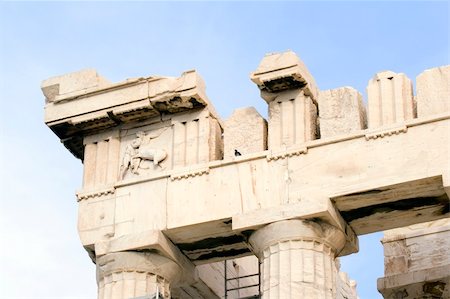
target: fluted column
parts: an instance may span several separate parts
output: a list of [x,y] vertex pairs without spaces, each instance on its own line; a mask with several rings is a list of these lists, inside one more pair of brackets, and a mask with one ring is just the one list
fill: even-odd
[[262,264],[262,298],[267,299],[283,298],[334,299],[336,292],[336,280],[337,270],[335,260],[336,254],[345,244],[345,236],[341,231],[329,224],[303,220],[287,220],[270,224],[258,230],[252,234],[249,240],[252,249]]
[[180,269],[178,265],[170,259],[154,253],[128,252],[120,252],[105,255],[97,258],[97,269],[98,299],[114,299],[131,298],[148,295],[156,295],[159,291],[159,298],[170,298],[170,284],[176,279]]

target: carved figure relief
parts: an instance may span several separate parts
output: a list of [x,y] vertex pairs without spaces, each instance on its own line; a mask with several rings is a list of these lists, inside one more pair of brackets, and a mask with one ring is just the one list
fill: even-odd
[[134,174],[139,174],[139,169],[149,169],[149,164],[144,162],[151,161],[154,166],[162,168],[160,163],[166,159],[167,155],[166,150],[162,149],[154,148],[149,144],[151,140],[156,138],[161,135],[165,129],[155,133],[151,134],[147,134],[142,131],[136,132],[136,138],[129,143],[126,147],[125,151],[120,168],[120,178],[123,179],[128,170]]

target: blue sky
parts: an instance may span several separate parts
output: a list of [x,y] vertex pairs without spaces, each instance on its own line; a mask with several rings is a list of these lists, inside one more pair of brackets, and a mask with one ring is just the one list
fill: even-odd
[[[249,73],[255,69],[265,53],[290,49],[296,52],[306,64],[322,90],[351,85],[364,94],[368,80],[378,71],[387,70],[404,73],[414,81],[416,76],[427,68],[449,64],[449,1],[344,2],[252,2],[0,2],[0,133],[1,181],[0,214],[0,298],[96,298],[95,268],[80,245],[76,230],[77,206],[74,194],[81,184],[82,164],[70,155],[43,122],[44,97],[40,91],[40,81],[49,77],[91,67],[113,82],[132,77],[155,75],[176,76],[188,69],[197,69],[206,82],[207,93],[222,117],[227,118],[236,107],[255,106],[262,115],[267,116],[267,108],[256,87],[249,79]],[[379,242],[381,233],[360,237],[361,252],[342,260],[342,268],[357,280],[360,299],[381,298],[376,289],[376,278],[383,276],[382,246]]]

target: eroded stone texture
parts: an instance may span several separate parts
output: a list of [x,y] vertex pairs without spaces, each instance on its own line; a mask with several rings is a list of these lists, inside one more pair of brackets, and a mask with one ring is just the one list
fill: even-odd
[[53,102],[54,100],[58,100],[58,97],[70,95],[72,93],[83,91],[86,91],[90,89],[100,88],[111,84],[108,80],[101,76],[93,69],[86,69],[78,72],[75,72],[60,76],[53,77],[46,80],[41,83],[41,88],[46,98],[47,102]]
[[316,123],[317,117],[317,107],[309,96],[305,95],[304,91],[300,90],[289,90],[277,94],[269,104],[269,117],[268,140],[268,148],[275,150],[285,149],[305,142],[316,138],[317,134],[317,127]]
[[[407,227],[390,230],[385,232],[385,236],[382,241],[384,246],[385,261],[386,263],[385,274],[389,275],[429,268],[431,266],[437,266],[450,265],[450,219],[443,219],[431,222],[413,225]],[[404,259],[397,260],[401,257]],[[398,261],[399,265],[396,265]]]
[[180,271],[179,265],[165,257],[152,253],[124,252],[113,253],[97,258],[98,299],[131,298],[142,296],[146,296],[155,297],[159,292],[159,298],[171,298],[170,291],[170,283],[175,282]]
[[287,220],[270,224],[256,231],[249,239],[250,245],[262,264],[262,291],[264,299],[285,298],[336,298],[336,280],[337,270],[335,262],[336,252],[342,249],[345,243],[345,235],[334,227],[324,223],[320,224],[312,221],[294,220]]
[[84,138],[85,150],[83,184],[86,188],[93,188],[96,186],[110,186],[117,181],[119,173],[120,151],[120,140],[118,131],[113,132],[108,132],[105,134],[100,134]]
[[435,221],[392,230],[385,232],[385,236],[382,241],[384,247],[385,263],[385,277],[378,279],[378,289],[386,299],[395,299],[399,294],[403,294],[403,298],[450,298],[450,256],[450,218]]
[[[82,244],[99,268],[99,298],[122,298],[145,295],[161,290],[163,296],[177,298],[217,298],[224,287],[223,270],[207,263],[229,261],[231,274],[248,273],[256,263],[242,263],[235,258],[257,254],[263,264],[263,296],[269,298],[355,298],[354,285],[344,274],[338,274],[336,257],[358,252],[358,235],[447,217],[450,190],[449,137],[450,116],[447,112],[414,120],[414,107],[410,82],[404,75],[387,72],[379,73],[369,84],[369,130],[364,130],[360,96],[354,89],[344,88],[323,92],[320,98],[313,78],[295,54],[289,52],[267,55],[252,76],[269,108],[268,137],[269,150],[265,151],[262,119],[253,112],[229,120],[231,130],[225,133],[227,156],[240,154],[243,158],[223,160],[222,123],[206,95],[203,81],[194,70],[185,72],[178,78],[164,77],[136,78],[113,84],[106,83],[92,71],[53,78],[44,82],[42,88],[46,98],[45,121],[71,152],[84,163],[83,187],[76,193],[79,204],[78,230]],[[439,247],[448,240],[447,235],[436,241],[409,243],[416,236],[407,236],[390,248],[395,253],[386,260],[391,273],[384,278],[381,289],[398,297],[424,293],[428,296],[446,296],[448,284],[442,273],[448,273],[448,264],[434,264],[433,268],[421,269],[425,265],[448,260],[437,258],[436,251],[449,252]],[[320,140],[316,129],[318,112],[322,118],[323,137],[334,136]],[[432,227],[427,232],[436,235],[444,233]]]
[[[287,51],[280,53],[274,53],[268,54],[263,58],[258,67],[251,75],[251,80],[258,85],[261,91],[271,93],[276,93],[284,90],[295,89],[305,89],[305,95],[309,96],[313,99],[316,100],[318,96],[318,89],[314,79],[301,59],[292,51]],[[270,101],[265,98],[263,93],[263,97],[266,101]]]
[[268,144],[268,148],[272,150],[282,150],[317,138],[317,109],[318,89],[313,78],[302,61],[291,50],[283,53],[269,54],[264,57],[256,71],[251,74],[252,81],[256,83],[261,91],[261,96],[269,105]]
[[337,278],[336,289],[337,291],[335,299],[357,299],[359,298],[357,294],[356,285],[356,281],[349,279],[347,273],[343,272],[339,272]]
[[222,130],[218,120],[213,117],[205,110],[198,113],[183,114],[171,117],[171,121],[173,132],[173,148],[171,152],[173,169],[208,162],[214,160],[222,159],[223,151],[223,145],[221,137]]
[[413,97],[412,84],[411,80],[401,73],[395,73],[391,71],[378,72],[369,82],[367,87],[368,99],[368,127],[373,128],[400,123],[414,118],[415,116]]
[[233,113],[224,123],[224,159],[231,158],[236,156],[263,151],[267,149],[267,122],[257,111],[254,107],[235,109]]
[[450,111],[450,65],[444,66],[426,70],[416,77],[417,111],[418,117],[423,117]]
[[[50,79],[43,82],[42,89],[47,101],[45,108],[45,122],[63,141],[64,145],[78,158],[83,160],[84,154],[83,137],[103,132],[109,129],[115,130],[119,126],[125,129],[130,129],[129,123],[140,124],[154,118],[154,122],[158,122],[165,116],[190,111],[206,110],[209,118],[210,117],[218,122],[212,126],[220,126],[220,121],[218,115],[206,96],[204,83],[201,77],[194,71],[185,71],[179,78],[161,77],[134,78],[118,83],[107,83],[93,71],[89,70],[56,77]],[[199,118],[185,119],[179,118],[182,123],[187,123]],[[221,145],[218,145],[214,152],[221,152]],[[203,132],[205,126],[201,125],[199,130]],[[205,135],[209,136],[207,128]],[[73,78],[75,83],[71,83]],[[215,127],[213,131],[218,131]],[[187,125],[193,127],[196,125]]]
[[318,99],[320,131],[320,137],[325,138],[334,136],[347,134],[367,128],[366,112],[362,100],[362,95],[356,90],[351,87],[343,87],[337,89],[322,91],[320,91]]

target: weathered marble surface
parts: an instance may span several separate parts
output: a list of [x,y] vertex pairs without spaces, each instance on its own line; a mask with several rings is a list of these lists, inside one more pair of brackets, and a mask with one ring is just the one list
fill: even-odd
[[[413,96],[411,81],[404,75],[387,71],[378,73],[369,81],[367,118],[359,91],[347,87],[321,92],[303,62],[292,51],[265,56],[251,76],[268,105],[269,116],[267,122],[253,108],[239,109],[225,122],[221,120],[206,95],[203,81],[195,71],[187,71],[178,78],[164,77],[133,78],[119,83],[110,83],[91,69],[45,80],[41,87],[46,98],[45,121],[71,152],[84,163],[83,185],[77,193],[79,208],[78,230],[81,242],[99,268],[99,298],[154,295],[156,288],[172,298],[215,298],[223,296],[223,269],[215,263],[230,259],[241,268],[231,273],[251,273],[254,266],[254,254],[258,255],[264,267],[262,278],[264,298],[335,298],[357,298],[354,285],[345,275],[338,272],[337,257],[358,252],[358,235],[449,217],[448,205],[450,190],[450,113],[448,103],[448,67],[429,70],[418,77],[417,97]],[[119,259],[127,263],[130,251],[154,264],[161,259],[178,275],[170,275],[159,268],[140,269],[136,263],[125,270]],[[103,262],[114,256],[119,257],[114,270],[106,271]],[[298,265],[304,257],[310,265],[291,268],[285,265]],[[282,235],[271,230],[281,225],[283,232],[296,232]],[[439,275],[439,265],[424,274]],[[392,263],[392,269],[404,270],[400,264]],[[334,240],[325,232],[333,232]],[[312,278],[316,287],[309,287]]]
[[438,114],[450,110],[450,65],[444,66],[426,70],[416,78],[417,86],[417,93],[416,97],[417,103],[417,113],[419,117],[423,117]]
[[351,87],[344,87],[336,89],[323,91],[320,91],[318,99],[320,128],[320,138],[326,138],[341,135],[350,134],[367,128],[367,118],[365,108],[362,101],[362,95],[356,90]]
[[412,81],[404,74],[400,73],[398,74],[391,71],[378,72],[369,82],[367,87],[368,99],[368,128],[374,128],[389,125],[396,123],[400,123],[414,118],[416,114],[413,96]]
[[234,110],[232,115],[224,122],[224,132],[223,136],[224,140],[224,159],[233,158],[239,156],[263,151],[267,149],[267,121],[258,113],[254,107],[247,107]]
[[378,279],[378,288],[385,298],[390,298],[395,299],[401,294],[405,299],[412,298],[450,298],[450,218],[439,220],[386,231],[382,242],[384,247],[385,263],[385,277]]

